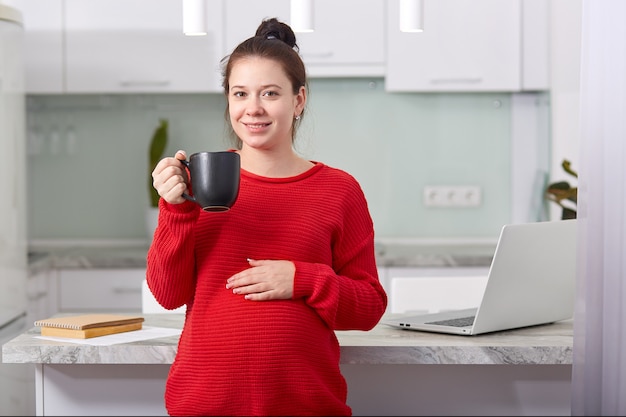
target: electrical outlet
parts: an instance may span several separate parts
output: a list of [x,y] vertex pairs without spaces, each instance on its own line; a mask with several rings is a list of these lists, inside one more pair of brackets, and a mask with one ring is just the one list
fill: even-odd
[[423,190],[423,203],[425,207],[475,207],[480,206],[482,198],[480,186],[425,186]]

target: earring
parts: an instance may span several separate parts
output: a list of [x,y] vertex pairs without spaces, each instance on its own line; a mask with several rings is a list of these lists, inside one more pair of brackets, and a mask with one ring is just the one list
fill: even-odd
[[296,115],[295,118],[296,121],[300,120],[301,116],[300,118],[300,115]]

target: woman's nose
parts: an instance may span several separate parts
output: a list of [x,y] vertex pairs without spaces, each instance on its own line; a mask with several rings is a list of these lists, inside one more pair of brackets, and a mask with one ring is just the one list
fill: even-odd
[[257,98],[252,98],[254,99],[250,99],[246,108],[246,113],[249,115],[257,115],[263,113],[263,108],[259,99]]

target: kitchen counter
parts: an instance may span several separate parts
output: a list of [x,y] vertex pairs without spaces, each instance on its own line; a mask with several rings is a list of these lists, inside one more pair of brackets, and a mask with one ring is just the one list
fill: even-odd
[[[402,330],[380,325],[368,332],[354,331],[337,331],[341,347],[341,367],[349,388],[348,403],[356,415],[570,415],[570,403],[572,351],[572,321],[568,320],[553,324],[469,337]],[[169,368],[175,358],[178,336],[107,346],[94,346],[38,339],[39,329],[32,328],[3,345],[3,362],[27,365],[35,369],[37,415],[167,415],[163,402],[163,391]],[[399,267],[447,270],[467,266],[488,267],[495,248],[495,242],[458,242],[377,242],[377,265],[390,270]],[[33,271],[39,268],[78,269],[112,269],[145,268],[148,246],[144,244],[102,244],[98,245],[66,245],[62,247],[31,247],[29,267]],[[181,328],[184,316],[177,314],[145,314],[147,326]]]
[[[567,320],[551,324],[471,337],[445,335],[396,329],[380,324],[370,331],[337,331],[341,347],[341,366],[349,387],[349,402],[355,415],[479,415],[569,415],[569,396],[572,356],[572,320]],[[39,329],[33,328],[3,345],[3,363],[36,364],[38,414],[109,415],[166,415],[162,403],[163,388],[169,367],[176,353],[178,336],[107,346],[92,346],[38,339]],[[181,328],[184,316],[176,314],[145,315],[145,326]],[[109,400],[106,404],[94,404],[102,391],[106,387]],[[448,397],[456,392],[468,401],[453,402]],[[477,393],[478,386],[479,399],[473,402],[467,391]],[[444,389],[443,395],[433,391],[438,387]]]
[[[376,241],[376,250],[377,266],[382,267],[458,267],[489,266],[495,249],[495,241],[478,241],[461,243],[453,241],[446,242],[414,241],[403,242],[392,240]],[[29,266],[31,270],[48,267],[68,269],[79,268],[145,268],[148,244],[132,242],[114,244],[104,242],[85,245],[80,245],[69,243],[65,245],[39,245],[31,246],[28,253]]]
[[30,270],[50,267],[68,269],[111,268],[145,268],[148,246],[144,244],[133,244],[108,244],[53,246],[39,246],[30,248],[28,254],[28,262]]
[[[572,363],[572,324],[570,319],[556,323],[471,337],[467,337],[394,329],[381,323],[370,331],[337,331],[341,347],[341,363],[350,364],[539,364],[548,365]],[[62,343],[38,339],[39,329],[34,327],[3,346],[3,361],[13,363],[82,364],[171,364],[176,353],[178,336],[132,343],[97,347],[66,342]],[[146,314],[145,326],[182,328],[184,317],[178,314]]]

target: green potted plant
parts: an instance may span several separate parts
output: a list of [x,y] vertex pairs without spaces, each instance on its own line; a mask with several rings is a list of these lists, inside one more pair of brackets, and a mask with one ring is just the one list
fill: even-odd
[[[560,181],[548,185],[545,194],[547,199],[556,203],[562,208],[562,220],[577,218],[577,186],[571,186],[569,182],[565,181]],[[572,170],[570,160],[563,160],[561,165],[565,172],[566,172],[575,178],[579,178],[577,172]]]
[[160,196],[153,186],[152,172],[163,156],[168,142],[168,128],[169,124],[167,119],[161,118],[158,125],[154,130],[150,144],[148,154],[148,173],[147,177],[148,181],[149,205],[147,216],[147,227],[149,236],[152,237],[156,228],[158,217],[158,204]]

